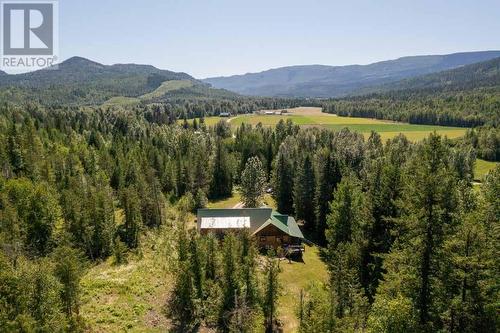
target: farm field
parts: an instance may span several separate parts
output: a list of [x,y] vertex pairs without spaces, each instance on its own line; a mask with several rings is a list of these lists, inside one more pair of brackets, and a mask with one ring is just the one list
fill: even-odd
[[[467,132],[465,128],[400,123],[368,118],[364,118],[344,117],[331,114],[326,114],[321,112],[321,108],[307,107],[301,107],[299,108],[289,109],[287,114],[279,115],[260,115],[252,114],[235,116],[228,120],[233,127],[237,127],[244,123],[249,124],[254,126],[260,123],[265,126],[274,126],[281,120],[286,120],[290,119],[295,124],[305,127],[316,127],[325,128],[337,131],[346,127],[350,129],[361,133],[368,137],[371,131],[375,131],[379,133],[384,141],[394,137],[401,133],[405,134],[411,141],[419,141],[426,137],[432,132],[436,132],[449,138],[455,138],[463,136]],[[206,117],[205,121],[207,125],[220,121],[221,117]]]
[[[217,117],[209,117],[205,118],[205,124],[208,126],[213,126],[219,122],[219,121],[223,120],[227,120],[230,118],[221,117],[215,116]],[[192,123],[192,120],[189,121]]]

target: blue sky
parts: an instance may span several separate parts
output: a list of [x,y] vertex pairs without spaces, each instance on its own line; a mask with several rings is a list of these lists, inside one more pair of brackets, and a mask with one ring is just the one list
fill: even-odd
[[500,49],[500,0],[467,1],[463,0],[421,0],[417,1],[397,0],[330,1],[308,0],[249,0],[245,1],[233,0],[60,0],[60,52],[63,59],[76,55],[86,57],[105,64],[133,62],[151,64],[163,69],[186,72],[198,78],[254,72],[288,65],[309,64],[343,65],[350,64],[365,64],[409,55],[440,54],[467,51]]

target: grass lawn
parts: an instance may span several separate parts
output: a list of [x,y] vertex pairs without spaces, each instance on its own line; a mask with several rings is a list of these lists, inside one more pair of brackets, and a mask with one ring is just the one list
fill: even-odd
[[277,208],[275,200],[272,198],[271,194],[265,194],[263,198],[263,203],[264,205],[273,209],[276,210]]
[[233,196],[219,200],[214,200],[209,202],[207,206],[207,208],[232,208],[241,201],[241,197],[240,193],[236,190],[233,190]]
[[284,323],[284,332],[296,332],[298,325],[298,321],[296,315],[297,308],[301,290],[306,288],[310,282],[327,282],[327,269],[325,264],[321,261],[318,248],[314,246],[307,246],[303,256],[303,262],[297,262],[293,261],[290,265],[287,261],[281,261],[280,266],[282,270],[280,274],[280,281],[282,288],[282,294],[279,300],[279,313],[280,317]]
[[496,167],[499,163],[498,162],[494,162],[486,161],[481,159],[477,159],[476,162],[474,169],[474,180],[479,181],[479,182],[483,180],[484,176],[490,171]]

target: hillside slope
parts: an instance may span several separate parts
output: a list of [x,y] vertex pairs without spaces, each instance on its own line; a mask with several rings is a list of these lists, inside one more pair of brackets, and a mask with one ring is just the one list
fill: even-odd
[[500,51],[485,51],[481,52],[472,52],[443,55],[412,56],[365,65],[334,66],[314,65],[284,67],[257,73],[251,73],[226,77],[208,78],[202,81],[210,84],[216,88],[220,88],[248,95],[307,97],[337,97],[344,96],[365,87],[374,86],[397,81],[403,79],[437,72],[492,59],[500,56]]
[[177,89],[189,90],[195,87],[202,86],[209,90],[213,90],[208,85],[197,80],[187,74],[158,69],[149,65],[127,64],[104,65],[81,57],[73,57],[63,62],[56,68],[15,75],[0,74],[0,99],[15,103],[20,103],[28,101],[34,101],[47,105],[99,105],[113,98],[136,98],[142,96],[146,96],[148,100],[156,100],[164,98],[171,90],[162,88],[168,82],[185,82]]
[[452,126],[473,127],[488,124],[496,127],[500,122],[500,57],[491,60],[441,72],[404,80],[393,83],[358,90],[353,96],[327,101],[324,105],[324,111],[345,116],[365,117],[394,120],[418,124],[427,124]]
[[429,93],[441,91],[459,91],[470,90],[483,87],[489,87],[500,86],[500,57],[487,61],[464,66],[454,69],[407,79],[383,85],[362,89],[357,94],[376,93],[383,93],[401,91]]

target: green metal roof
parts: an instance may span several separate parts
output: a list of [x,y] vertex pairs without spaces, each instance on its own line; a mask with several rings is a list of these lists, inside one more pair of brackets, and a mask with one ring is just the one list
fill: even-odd
[[275,211],[273,211],[270,218],[259,228],[253,233],[255,234],[264,229],[271,224],[290,236],[299,238],[303,239],[304,237],[294,218],[290,216],[281,214]]

